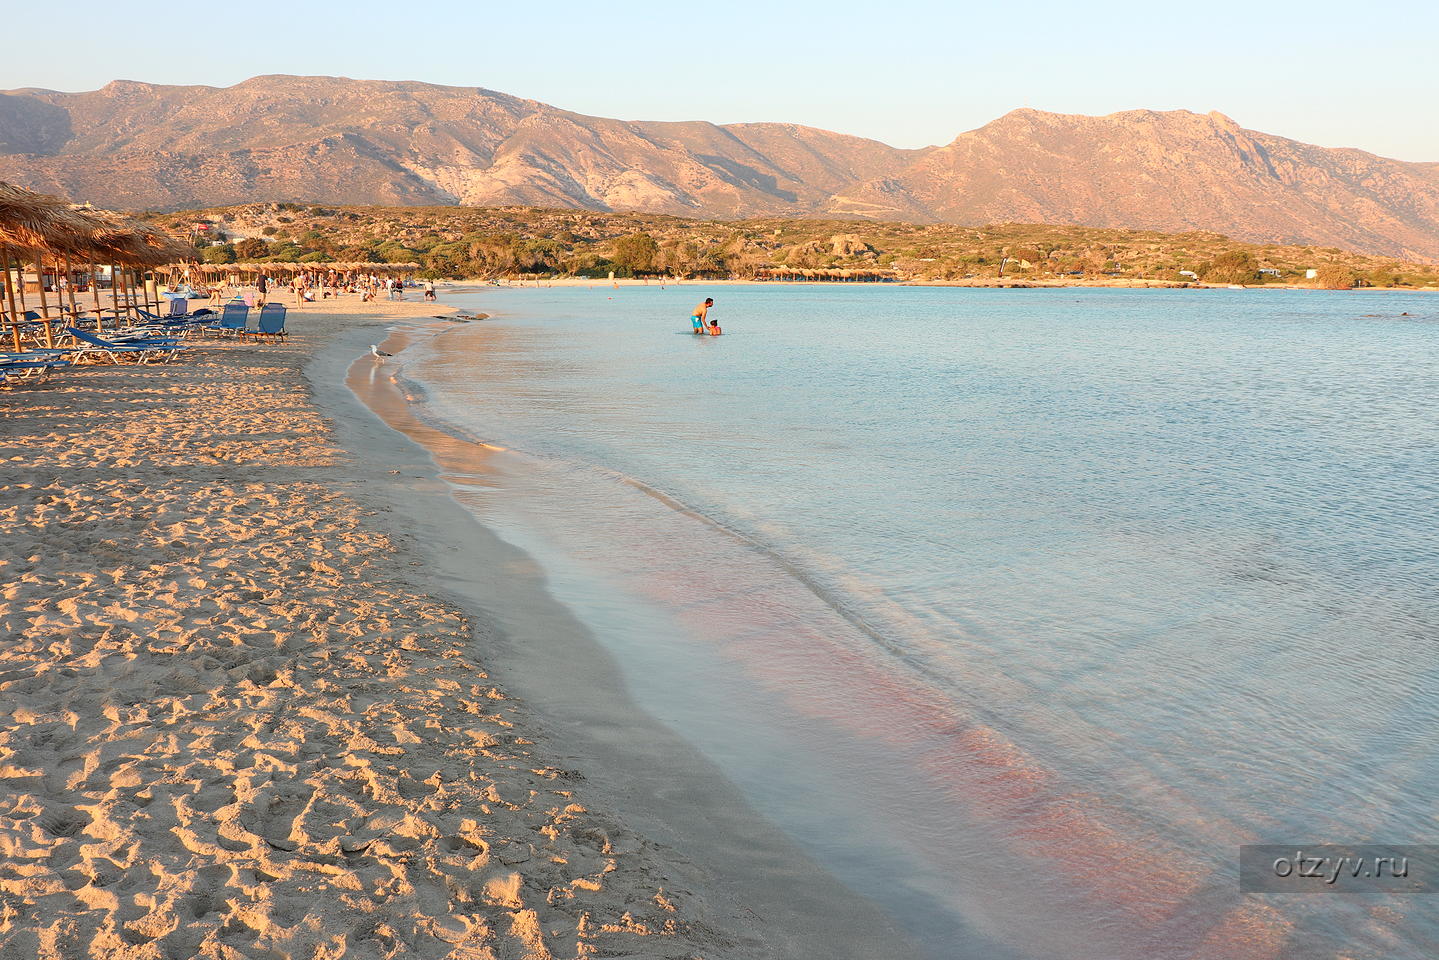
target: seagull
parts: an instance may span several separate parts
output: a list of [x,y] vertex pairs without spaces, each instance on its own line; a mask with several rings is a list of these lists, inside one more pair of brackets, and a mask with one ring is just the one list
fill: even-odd
[[370,347],[371,353],[377,358],[387,358],[392,356],[392,354],[379,350],[378,346],[372,344]]

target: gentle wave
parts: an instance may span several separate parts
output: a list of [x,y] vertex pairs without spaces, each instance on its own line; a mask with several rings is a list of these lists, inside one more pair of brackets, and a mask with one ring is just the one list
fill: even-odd
[[[405,386],[450,433],[518,450],[513,474],[479,511],[546,560],[563,587],[633,668],[632,683],[747,787],[824,859],[889,878],[891,910],[922,902],[954,916],[927,922],[940,953],[952,936],[986,939],[1019,956],[1243,956],[1338,955],[1365,938],[1393,939],[1366,908],[1252,903],[1235,895],[1233,869],[1238,843],[1298,838],[1419,839],[1433,812],[1422,791],[1375,789],[1375,776],[1439,785],[1439,771],[1423,747],[1439,698],[1435,673],[1412,668],[1436,634],[1434,549],[1408,531],[1438,520],[1427,392],[1436,384],[1431,326],[1407,324],[1412,343],[1371,344],[1374,323],[1344,317],[1345,300],[1213,298],[1217,303],[1139,295],[1047,300],[1042,321],[1091,338],[1074,358],[1054,349],[1011,299],[888,292],[804,295],[761,290],[746,301],[794,325],[734,348],[752,368],[726,365],[733,342],[651,345],[669,304],[632,299],[613,315],[579,293],[510,294],[514,317],[419,344],[402,358]],[[823,377],[805,365],[812,342],[793,334],[817,308],[865,317],[896,302],[893,330],[844,322],[845,337],[873,348],[861,365],[835,350]],[[1295,691],[1322,701],[1400,690],[1387,722],[1303,712]],[[895,334],[935,325],[936,308],[964,314],[971,357]],[[689,702],[662,687],[696,680],[674,649],[713,668]],[[1169,351],[1115,364],[1103,352],[1134,353],[1135,330]],[[761,404],[719,379],[696,388],[691,377],[712,367],[745,383]],[[1022,878],[988,876],[969,861],[1004,855]],[[1309,505],[1319,490],[1349,498],[1334,521]],[[1434,938],[1434,923],[1405,916],[1400,941]],[[816,808],[851,833],[842,843],[813,824]],[[641,630],[625,602],[662,611]],[[964,436],[935,433],[935,404]],[[850,796],[817,796],[840,775]],[[1390,439],[1378,447],[1366,438],[1381,425]],[[795,465],[828,483],[805,484]],[[1080,429],[1083,445],[1053,430]]]

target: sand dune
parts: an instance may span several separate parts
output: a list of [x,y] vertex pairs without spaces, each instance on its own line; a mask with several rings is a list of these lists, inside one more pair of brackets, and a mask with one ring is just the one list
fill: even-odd
[[[0,394],[0,957],[275,958],[726,956],[737,946],[707,918],[705,903],[668,882],[665,852],[586,803],[581,777],[548,762],[522,706],[491,684],[477,655],[484,643],[462,613],[410,584],[419,559],[389,537],[344,481],[344,457],[309,401],[298,369],[306,344],[201,346],[193,358],[169,368],[98,368],[70,371],[47,385]],[[375,310],[421,313],[424,307],[377,304]]]

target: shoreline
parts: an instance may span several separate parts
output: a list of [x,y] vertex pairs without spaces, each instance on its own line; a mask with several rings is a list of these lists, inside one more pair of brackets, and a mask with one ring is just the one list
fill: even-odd
[[804,858],[688,746],[628,703],[611,663],[545,591],[535,565],[466,515],[423,450],[366,411],[340,378],[381,331],[452,311],[442,304],[338,301],[293,311],[288,345],[204,344],[171,367],[95,367],[0,396],[0,452],[9,462],[0,527],[16,558],[0,561],[7,587],[0,599],[0,688],[12,706],[0,719],[0,773],[9,793],[0,811],[0,894],[17,908],[0,923],[0,947],[36,955],[48,943],[64,957],[96,946],[121,956],[206,956],[253,951],[524,956],[643,955],[727,957],[908,956],[913,951],[874,908]]
[[[503,653],[494,659],[496,679],[536,708],[538,725],[564,746],[565,761],[586,772],[586,781],[641,834],[679,852],[692,872],[687,881],[712,911],[764,938],[764,946],[747,955],[802,958],[819,955],[857,960],[921,956],[886,915],[813,860],[775,826],[753,810],[736,786],[695,748],[633,702],[615,659],[546,588],[544,571],[526,553],[500,540],[456,499],[468,485],[483,486],[491,447],[444,432],[419,416],[390,375],[376,370],[363,352],[362,335],[346,333],[318,355],[308,370],[319,403],[335,419],[343,445],[384,451],[383,463],[400,466],[398,481],[387,470],[375,487],[393,511],[430,546],[440,545],[427,582],[488,627]],[[427,328],[390,324],[381,349],[396,355]]]
[[583,287],[593,288],[691,286],[729,286],[905,287],[1001,289],[1088,289],[1241,290],[1252,291],[1275,290],[1335,293],[1439,293],[1439,287],[1363,287],[1335,289],[1300,283],[1276,283],[1243,285],[1211,284],[1200,281],[1174,281],[1151,279],[1064,280],[1053,278],[976,278],[953,280],[829,281],[812,280],[692,279],[580,278],[576,277],[561,277],[547,280],[517,279],[494,283],[479,279],[436,281],[451,289],[481,290],[488,289],[531,289]]

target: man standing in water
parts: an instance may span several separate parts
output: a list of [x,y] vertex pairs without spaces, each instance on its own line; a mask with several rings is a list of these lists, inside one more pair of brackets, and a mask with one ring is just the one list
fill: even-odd
[[713,305],[714,301],[712,298],[706,298],[703,303],[695,307],[691,317],[693,333],[697,335],[702,335],[706,332],[705,327],[705,322],[708,309]]

